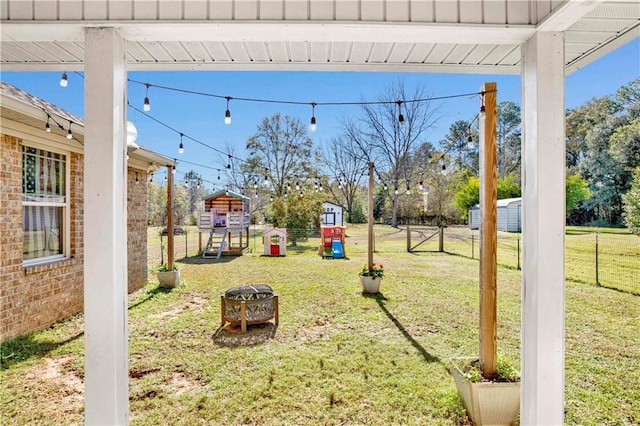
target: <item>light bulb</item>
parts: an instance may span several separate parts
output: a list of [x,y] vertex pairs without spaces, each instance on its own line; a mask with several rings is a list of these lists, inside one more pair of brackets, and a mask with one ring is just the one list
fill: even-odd
[[401,128],[405,126],[405,121],[404,117],[402,113],[400,113],[398,119]]
[[183,154],[184,152],[184,146],[182,142],[180,142],[178,152],[179,154]]
[[143,111],[148,112],[149,112],[151,108],[150,107],[150,102],[148,97],[146,97],[144,98]]
[[231,124],[231,115],[230,110],[227,109],[225,112],[224,124],[225,123],[227,125]]
[[176,173],[176,169],[175,165],[173,166],[172,167],[172,171],[171,169],[172,174],[175,174]]
[[310,126],[310,130],[311,132],[315,132],[317,127],[316,122],[316,118],[312,116]]
[[73,135],[71,129],[69,129],[67,133],[67,139],[72,139],[73,137]]
[[59,83],[61,87],[67,87],[68,85],[68,77],[66,72],[64,72],[61,77],[60,82],[61,83]]
[[49,122],[49,117],[48,115],[47,120],[45,127],[46,132],[49,133],[51,132],[51,130]]

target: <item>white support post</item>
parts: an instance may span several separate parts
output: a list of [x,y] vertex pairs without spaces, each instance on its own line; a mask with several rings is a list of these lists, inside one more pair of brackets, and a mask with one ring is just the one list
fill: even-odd
[[128,425],[128,345],[127,310],[127,255],[126,234],[127,230],[126,203],[126,72],[124,40],[114,28],[86,28],[85,33],[85,137],[84,152],[84,296],[85,332],[85,424]]
[[522,295],[522,370],[521,425],[559,425],[564,423],[564,286],[565,178],[564,35],[560,32],[538,32],[523,44],[522,68],[523,126],[523,244]]

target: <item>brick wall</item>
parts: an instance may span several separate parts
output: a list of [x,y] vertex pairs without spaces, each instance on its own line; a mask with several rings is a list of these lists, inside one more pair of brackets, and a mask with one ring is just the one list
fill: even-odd
[[[22,151],[21,140],[5,135],[0,135],[0,238],[0,341],[5,341],[32,331],[42,329],[65,317],[83,311],[83,155],[71,153],[66,160],[71,174],[68,191],[70,198],[70,259],[28,267],[22,266],[22,206],[21,202],[22,180]],[[146,239],[147,213],[146,173],[139,171],[139,184],[135,185],[135,170],[128,169],[128,216],[128,269],[129,277],[128,288],[130,292],[142,287],[147,281]]]
[[[128,253],[128,290],[130,293],[144,286],[147,282],[147,231],[148,221],[146,173],[142,171],[138,171],[128,167],[128,176],[127,180],[128,190],[127,209],[128,221],[127,225]],[[138,178],[138,182],[136,185],[136,172]]]
[[35,329],[41,329],[66,316],[81,311],[83,307],[82,270],[82,228],[82,167],[81,156],[72,153],[66,161],[70,168],[71,180],[69,184],[71,225],[71,259],[24,268],[22,264],[22,206],[21,202],[22,180],[22,146],[20,140],[11,136],[1,135],[2,153],[0,166],[1,194],[0,209],[2,216],[0,227],[0,277],[2,284],[0,288],[0,335],[2,341],[24,334]]

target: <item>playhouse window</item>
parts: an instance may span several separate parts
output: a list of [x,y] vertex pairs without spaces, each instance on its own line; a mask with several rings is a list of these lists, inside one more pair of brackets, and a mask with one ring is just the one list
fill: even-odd
[[66,161],[66,155],[23,145],[22,162],[22,213],[23,235],[23,258],[24,264],[31,264],[63,258],[66,252],[68,221],[68,200],[67,191],[68,173]]

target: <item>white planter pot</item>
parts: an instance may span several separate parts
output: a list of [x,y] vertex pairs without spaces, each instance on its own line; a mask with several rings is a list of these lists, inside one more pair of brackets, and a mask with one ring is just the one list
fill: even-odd
[[519,414],[520,402],[520,382],[478,382],[476,383],[468,381],[452,359],[452,373],[458,391],[465,405],[468,415],[475,425],[509,425],[514,424]]
[[179,269],[172,271],[158,271],[157,274],[160,286],[164,288],[174,288],[180,281],[180,270]]
[[360,279],[362,284],[363,289],[363,293],[367,293],[372,294],[379,293],[379,290],[382,279],[381,277],[364,276],[360,275]]

